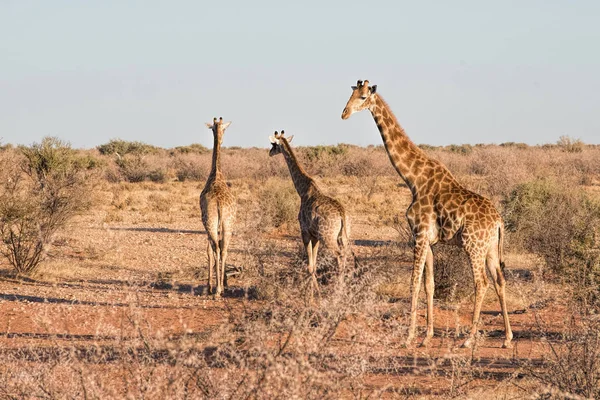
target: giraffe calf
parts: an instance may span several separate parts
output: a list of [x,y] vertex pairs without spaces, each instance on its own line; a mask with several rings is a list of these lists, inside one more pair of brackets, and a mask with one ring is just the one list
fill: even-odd
[[235,222],[237,204],[234,196],[229,188],[221,171],[220,161],[221,147],[224,132],[231,122],[224,122],[221,117],[218,121],[215,117],[212,124],[207,122],[207,127],[212,130],[214,138],[213,154],[211,171],[206,184],[200,195],[200,205],[202,216],[202,220],[208,236],[207,252],[208,258],[208,294],[212,293],[212,283],[213,271],[216,271],[216,284],[215,297],[219,297],[227,284],[225,269],[229,244],[232,236],[233,226]]

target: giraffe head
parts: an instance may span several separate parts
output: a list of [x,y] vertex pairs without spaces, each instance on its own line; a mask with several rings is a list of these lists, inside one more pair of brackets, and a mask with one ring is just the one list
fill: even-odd
[[353,91],[341,116],[344,120],[349,118],[353,113],[367,109],[371,109],[369,108],[375,104],[374,94],[376,93],[377,85],[369,86],[369,80],[364,81],[358,80],[356,86],[352,86]]
[[218,139],[219,143],[220,144],[221,144],[223,135],[225,130],[226,130],[231,123],[232,122],[223,122],[223,118],[221,116],[218,120],[215,116],[212,123],[206,123],[206,126],[213,131],[213,133],[214,137]]
[[280,134],[275,130],[274,135],[269,137],[272,146],[269,152],[269,156],[274,156],[283,152],[283,148],[285,145],[289,146],[289,143],[293,140],[293,135],[288,138],[284,137],[284,131],[282,130]]

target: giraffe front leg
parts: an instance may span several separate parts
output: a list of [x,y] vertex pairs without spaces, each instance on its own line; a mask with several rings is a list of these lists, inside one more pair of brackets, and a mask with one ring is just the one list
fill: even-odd
[[427,347],[434,333],[433,303],[434,291],[434,274],[433,255],[432,251],[431,246],[427,246],[426,260],[425,265],[425,288],[427,300],[427,331],[426,336],[420,346]]
[[419,293],[420,289],[423,271],[426,261],[427,253],[430,248],[429,244],[426,239],[425,235],[417,235],[414,253],[414,261],[411,282],[411,297],[410,320],[408,335],[405,343],[406,347],[410,347],[415,337],[416,329],[417,310]]

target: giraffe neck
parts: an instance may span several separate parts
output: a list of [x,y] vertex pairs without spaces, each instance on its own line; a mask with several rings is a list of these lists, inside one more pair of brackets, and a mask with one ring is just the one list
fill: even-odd
[[396,170],[411,190],[414,196],[419,182],[419,173],[412,168],[416,161],[423,163],[427,163],[429,159],[422,150],[411,141],[385,101],[376,93],[374,100],[374,105],[369,108],[382,137],[386,150],[391,161]]
[[214,179],[217,178],[222,177],[221,168],[221,145],[219,140],[218,135],[214,135],[214,140],[211,171],[209,177],[210,178]]
[[309,194],[309,190],[314,183],[313,179],[308,175],[298,161],[292,149],[284,138],[282,141],[282,151],[295,187],[300,197],[304,197]]

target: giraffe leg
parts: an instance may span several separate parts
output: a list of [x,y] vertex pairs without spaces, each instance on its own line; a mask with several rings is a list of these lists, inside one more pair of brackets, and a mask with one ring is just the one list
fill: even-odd
[[320,241],[317,239],[312,238],[311,243],[313,243],[312,248],[312,270],[309,266],[309,272],[311,275],[312,285],[314,290],[316,290],[317,294],[320,295],[320,290],[317,279],[316,275],[317,267],[317,257]]
[[232,234],[231,230],[228,228],[224,228],[223,233],[223,238],[221,244],[221,254],[222,272],[222,282],[224,287],[228,286],[226,271],[225,272],[226,266],[226,262],[228,254],[228,248],[231,240]]
[[434,274],[433,255],[432,251],[431,246],[428,246],[425,265],[425,289],[427,300],[427,331],[426,336],[421,345],[422,346],[427,347],[434,333],[434,327],[433,308],[434,286]]
[[461,347],[471,347],[474,343],[475,338],[478,333],[480,314],[483,301],[489,284],[487,278],[485,270],[485,262],[483,258],[477,255],[469,255],[470,262],[472,267],[475,286],[475,299],[472,324],[470,335]]
[[424,237],[417,236],[414,253],[414,261],[411,282],[411,298],[410,321],[408,336],[405,343],[408,348],[414,339],[416,330],[417,309],[419,293],[420,289],[423,271],[426,262],[427,252],[430,247]]
[[494,287],[500,303],[505,327],[505,339],[502,348],[511,348],[512,346],[511,342],[513,337],[508,315],[505,296],[505,279],[497,256],[492,250],[486,259],[486,265],[494,283]]
[[338,241],[339,232],[338,234],[333,233],[334,231],[329,235],[324,235],[322,239],[326,248],[330,250],[335,256],[336,260],[336,266],[332,268],[328,266],[326,269],[327,282],[331,282],[335,278],[340,278],[345,268],[345,261],[344,254],[341,249],[342,247]]
[[307,255],[308,262],[307,269],[309,274],[310,284],[310,288],[308,294],[309,299],[309,303],[313,303],[313,298],[314,282],[312,281],[313,275],[313,271],[316,271],[316,269],[313,265],[313,247],[311,238],[309,234],[303,232],[302,237],[306,251]]
[[214,295],[216,298],[220,297],[222,290],[222,283],[220,277],[220,249],[218,236],[218,232],[214,229],[209,232],[209,242],[212,250],[214,263],[216,272],[216,289]]
[[215,267],[214,264],[214,256],[213,249],[211,245],[210,238],[207,242],[207,246],[208,268],[208,275],[207,290],[209,295],[211,294],[213,289],[212,285],[213,273]]

